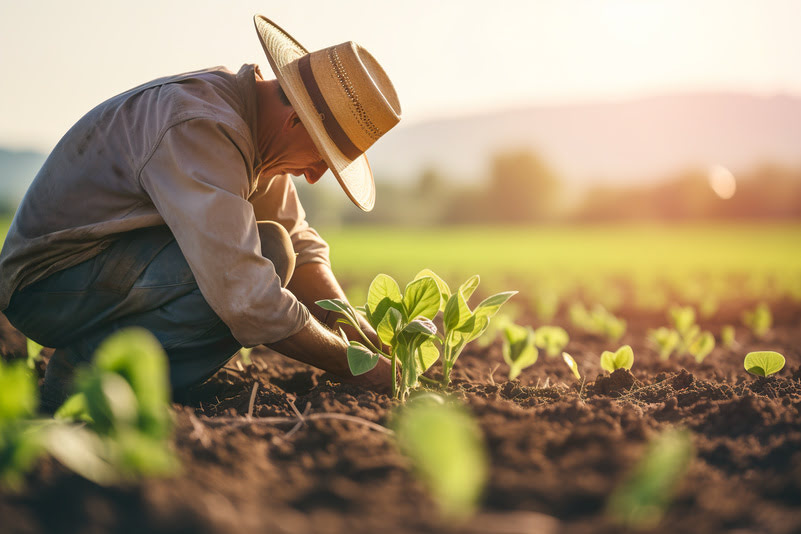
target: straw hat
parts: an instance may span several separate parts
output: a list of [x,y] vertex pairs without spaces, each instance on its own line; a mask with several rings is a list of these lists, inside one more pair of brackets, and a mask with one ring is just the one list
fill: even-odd
[[310,53],[283,30],[264,16],[256,15],[254,21],[258,36],[272,68],[282,88],[327,164],[350,199],[362,210],[371,211],[375,201],[375,186],[371,170],[364,152],[380,137],[400,121],[401,108],[396,92],[389,78],[373,56],[360,46],[351,41]]

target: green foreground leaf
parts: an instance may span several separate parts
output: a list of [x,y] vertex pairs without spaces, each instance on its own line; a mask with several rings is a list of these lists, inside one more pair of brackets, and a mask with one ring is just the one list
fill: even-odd
[[785,364],[785,359],[783,355],[777,352],[771,351],[758,351],[748,353],[744,360],[744,367],[749,373],[765,377],[773,374],[781,370]]

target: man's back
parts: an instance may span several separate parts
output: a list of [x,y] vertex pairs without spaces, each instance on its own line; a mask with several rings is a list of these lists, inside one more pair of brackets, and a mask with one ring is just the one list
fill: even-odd
[[[111,98],[89,112],[67,132],[42,167],[19,208],[8,234],[0,259],[0,309],[5,308],[14,290],[92,257],[104,249],[116,234],[140,228],[165,224],[140,180],[142,170],[169,129],[185,121],[204,118],[223,125],[252,171],[257,156],[254,149],[255,123],[254,66],[245,64],[237,75],[221,67],[158,79]],[[202,166],[204,158],[214,157],[213,146],[208,153],[197,155],[196,164]],[[251,188],[254,180],[252,172],[247,178]]]

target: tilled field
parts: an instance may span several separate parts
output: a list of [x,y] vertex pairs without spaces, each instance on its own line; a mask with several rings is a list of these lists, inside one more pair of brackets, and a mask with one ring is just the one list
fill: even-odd
[[[508,382],[498,341],[487,348],[468,346],[454,370],[453,394],[462,399],[479,422],[491,457],[490,479],[478,515],[465,524],[446,524],[388,435],[360,420],[389,426],[394,404],[388,397],[337,383],[325,374],[262,349],[253,350],[254,365],[241,369],[234,363],[219,373],[191,405],[176,405],[175,447],[183,466],[181,474],[171,479],[147,480],[131,488],[102,488],[84,480],[49,459],[41,462],[20,494],[0,493],[0,532],[260,532],[321,533],[426,532],[547,533],[622,532],[603,515],[606,499],[641,455],[649,438],[671,425],[689,428],[697,454],[666,515],[653,532],[749,532],[782,533],[801,532],[801,305],[786,302],[772,303],[775,325],[764,340],[756,340],[740,327],[736,352],[719,347],[700,365],[688,357],[661,361],[645,342],[647,329],[668,324],[664,315],[630,310],[619,313],[630,323],[626,335],[616,345],[574,331],[563,314],[553,320],[572,334],[567,350],[574,356],[587,382],[577,383],[561,360],[541,358],[516,381]],[[787,366],[774,377],[759,379],[744,372],[742,358],[750,350],[778,350],[786,356]],[[600,373],[599,353],[629,343],[636,353],[632,372]],[[23,357],[25,339],[2,319],[0,352],[5,358]],[[738,324],[744,304],[723,307],[712,321],[700,321],[701,327],[718,334],[723,323]],[[361,421],[317,417],[324,413],[354,416]],[[299,425],[296,410],[312,418]]]

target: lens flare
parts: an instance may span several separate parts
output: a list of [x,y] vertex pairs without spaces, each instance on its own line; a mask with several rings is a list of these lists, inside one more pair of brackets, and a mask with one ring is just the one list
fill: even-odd
[[710,186],[717,196],[723,199],[728,199],[732,198],[736,191],[736,181],[732,171],[721,165],[714,165],[708,169],[708,180]]

